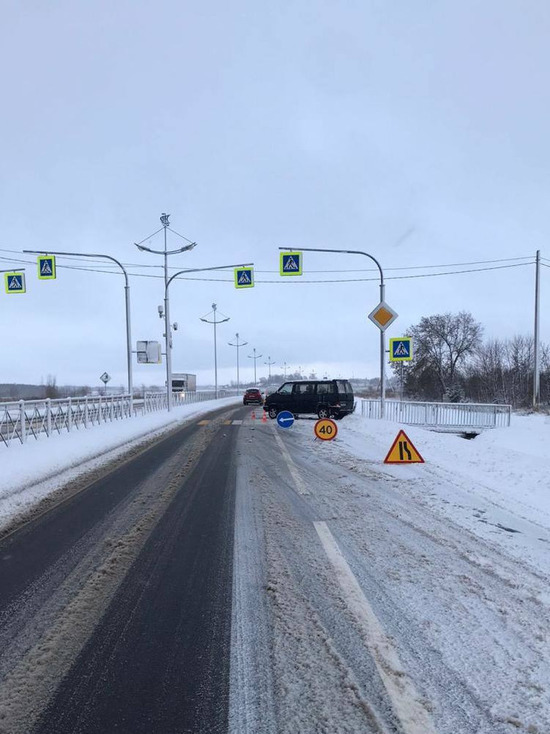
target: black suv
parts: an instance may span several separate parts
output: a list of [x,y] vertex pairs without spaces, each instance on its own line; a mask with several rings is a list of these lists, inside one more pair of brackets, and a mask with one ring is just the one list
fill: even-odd
[[267,396],[264,402],[264,410],[268,412],[269,418],[275,418],[280,411],[287,410],[295,414],[316,414],[320,418],[333,417],[337,419],[353,412],[355,408],[353,388],[348,380],[316,380],[314,381],[298,381],[286,382],[274,393]]

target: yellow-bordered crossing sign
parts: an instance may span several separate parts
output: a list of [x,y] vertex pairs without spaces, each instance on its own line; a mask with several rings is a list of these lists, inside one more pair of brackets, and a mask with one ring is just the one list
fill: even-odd
[[293,276],[302,275],[302,252],[296,251],[292,252],[280,252],[280,276]]
[[6,293],[10,294],[19,293],[25,293],[26,291],[25,275],[21,272],[9,272],[4,274],[5,285],[5,289]]
[[37,261],[38,265],[38,279],[56,279],[56,263],[55,256],[51,255],[47,255],[43,256],[39,256]]
[[413,357],[412,338],[408,337],[402,337],[398,338],[392,338],[389,340],[390,346],[390,361],[395,362],[411,361]]
[[239,267],[234,269],[235,287],[238,288],[249,288],[254,286],[254,272],[253,267]]

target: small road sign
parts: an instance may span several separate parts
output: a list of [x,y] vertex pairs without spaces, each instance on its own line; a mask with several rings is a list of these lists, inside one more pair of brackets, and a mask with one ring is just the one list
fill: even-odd
[[5,285],[5,289],[6,293],[10,294],[17,293],[25,293],[26,291],[25,277],[24,273],[18,272],[9,272],[4,274]]
[[106,385],[108,381],[112,380],[111,379],[111,376],[106,372],[105,372],[100,376],[100,380]]
[[46,256],[39,256],[37,261],[38,265],[38,279],[56,279],[56,269],[55,256],[51,255]]
[[385,301],[381,301],[376,307],[367,317],[382,331],[384,331],[394,322],[398,315]]
[[314,432],[316,437],[322,440],[331,440],[335,438],[337,434],[338,428],[335,422],[331,419],[319,419],[315,424],[314,428]]
[[424,460],[412,443],[403,430],[401,430],[394,441],[383,463],[393,464],[414,463],[424,463]]
[[390,346],[390,361],[395,362],[411,361],[413,357],[412,350],[412,338],[408,337],[402,337],[400,338],[393,338],[389,340]]
[[254,286],[254,276],[252,267],[241,268],[234,268],[235,288],[248,288]]
[[290,428],[293,424],[295,419],[293,413],[289,411],[282,411],[278,413],[276,420],[279,427],[284,428]]
[[280,276],[291,276],[302,275],[302,252],[280,252]]

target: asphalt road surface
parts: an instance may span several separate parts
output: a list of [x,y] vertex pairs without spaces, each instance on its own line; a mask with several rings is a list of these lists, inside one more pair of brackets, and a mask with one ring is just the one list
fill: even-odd
[[4,734],[36,732],[61,734],[79,732],[172,732],[227,731],[228,712],[235,478],[234,453],[237,428],[227,424],[228,410],[205,421],[195,421],[80,491],[44,515],[32,521],[0,542],[0,671],[3,676],[0,692],[0,731]]

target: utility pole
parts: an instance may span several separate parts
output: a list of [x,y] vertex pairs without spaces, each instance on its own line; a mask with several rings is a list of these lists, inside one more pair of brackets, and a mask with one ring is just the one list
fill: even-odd
[[226,317],[218,321],[217,318],[217,306],[214,302],[212,305],[212,311],[214,315],[213,320],[209,320],[205,317],[201,317],[200,320],[204,322],[214,324],[214,351],[215,373],[215,397],[217,400],[218,394],[217,362],[217,324],[221,324],[230,320],[230,318]]
[[287,372],[287,365],[286,360],[283,364],[284,376],[285,380],[286,380]]
[[536,250],[535,273],[535,307],[534,330],[534,368],[533,391],[533,408],[538,408],[540,401],[540,339],[539,330],[540,308],[540,250]]
[[257,385],[256,368],[256,360],[262,357],[261,353],[260,355],[256,355],[256,348],[253,348],[253,355],[248,355],[248,357],[254,359],[254,384]]
[[249,343],[245,341],[239,343],[239,334],[237,331],[236,335],[236,343],[229,342],[228,344],[237,348],[237,390],[240,391],[240,386],[239,365],[239,348]]
[[268,365],[268,371],[269,375],[268,380],[268,384],[272,383],[271,382],[271,365],[276,363],[275,361],[271,361],[271,359],[269,355],[268,357],[268,361],[264,363]]
[[[179,254],[193,249],[197,243],[190,241],[170,228],[169,223],[169,214],[162,213],[160,220],[163,227],[147,237],[139,243],[134,243],[139,250],[156,254],[160,254],[164,256],[164,286],[165,296],[164,301],[165,345],[166,369],[167,409],[171,412],[172,404],[172,365],[171,356],[172,342],[171,335],[169,294],[168,285],[169,281],[168,270],[168,256],[174,254]],[[156,250],[143,246],[142,243],[159,233],[164,229],[164,250]],[[167,229],[182,239],[186,240],[189,244],[180,248],[169,251],[167,249]]]

